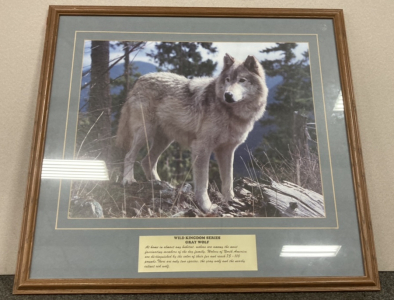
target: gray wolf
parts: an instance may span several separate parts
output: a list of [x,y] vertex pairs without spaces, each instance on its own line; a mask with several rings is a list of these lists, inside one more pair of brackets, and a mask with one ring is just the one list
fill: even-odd
[[208,212],[214,208],[208,196],[208,172],[210,156],[213,152],[218,162],[222,184],[221,191],[227,201],[234,197],[233,186],[233,161],[235,149],[245,141],[255,122],[263,115],[266,105],[268,91],[265,81],[265,73],[261,65],[254,56],[248,56],[245,61],[241,62],[226,54],[224,58],[224,66],[219,76],[215,78],[201,78],[189,79],[172,73],[162,72],[148,74],[140,77],[129,94],[128,98],[121,111],[121,115],[117,132],[117,145],[126,149],[127,153],[124,160],[124,167],[123,184],[135,182],[134,173],[134,165],[138,154],[142,147],[150,145],[150,149],[147,156],[141,161],[141,165],[148,180],[160,180],[157,171],[157,162],[162,152],[174,141],[191,149],[193,169],[194,190],[197,203],[202,211]]

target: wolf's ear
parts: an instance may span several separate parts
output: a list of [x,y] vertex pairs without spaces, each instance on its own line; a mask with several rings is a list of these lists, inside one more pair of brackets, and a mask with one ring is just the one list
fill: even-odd
[[232,66],[234,64],[235,60],[233,57],[226,53],[224,57],[224,65],[223,70],[225,70]]
[[250,71],[260,76],[260,77],[264,77],[264,71],[261,65],[258,61],[254,56],[248,56],[244,62],[244,66]]

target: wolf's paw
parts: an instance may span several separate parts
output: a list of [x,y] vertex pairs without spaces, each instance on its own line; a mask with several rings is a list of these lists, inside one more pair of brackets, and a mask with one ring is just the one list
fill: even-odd
[[215,204],[214,204],[209,201],[209,203],[204,203],[204,205],[202,205],[200,204],[199,206],[203,213],[207,214],[210,213],[214,213],[218,211],[219,210],[219,206]]
[[210,208],[209,209],[209,213],[217,213],[220,209],[220,207],[219,206],[215,204],[211,204]]

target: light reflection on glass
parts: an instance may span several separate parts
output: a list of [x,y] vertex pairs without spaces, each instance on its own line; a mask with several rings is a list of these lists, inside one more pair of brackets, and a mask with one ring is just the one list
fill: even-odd
[[340,245],[284,245],[280,254],[281,257],[335,257],[338,253],[341,247]]
[[66,160],[48,159],[44,159],[43,162],[41,178],[46,179],[58,179],[81,180],[100,180],[102,181],[109,180],[106,166],[105,161],[99,160]]
[[344,107],[343,100],[342,92],[340,91],[334,106],[333,111],[334,112],[342,112],[344,111]]

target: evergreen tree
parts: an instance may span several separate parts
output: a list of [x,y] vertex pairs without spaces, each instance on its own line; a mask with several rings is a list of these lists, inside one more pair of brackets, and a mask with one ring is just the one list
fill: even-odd
[[110,159],[110,147],[109,147],[111,135],[111,106],[110,85],[109,70],[108,72],[109,64],[109,41],[92,41],[91,52],[91,78],[88,111],[90,115],[90,123],[93,124],[95,123],[94,128],[89,135],[97,141],[99,145],[97,148],[100,152],[98,158],[104,160],[108,163]]
[[217,48],[212,46],[212,43],[194,42],[179,42],[175,43],[171,42],[163,42],[155,44],[155,50],[151,52],[148,56],[152,57],[159,66],[161,71],[166,71],[184,76],[188,78],[206,76],[212,76],[212,74],[216,68],[217,64],[210,59],[203,60],[202,56],[200,51],[207,51],[208,54],[213,54],[217,52]]
[[301,182],[299,169],[301,159],[310,159],[310,154],[317,157],[317,144],[312,142],[316,139],[315,129],[307,131],[306,126],[307,123],[314,123],[314,115],[311,82],[309,58],[309,53],[306,51],[301,59],[297,59],[295,53],[297,43],[277,43],[276,45],[261,51],[268,54],[274,52],[280,53],[280,58],[270,60],[267,59],[261,62],[268,76],[281,76],[283,79],[282,83],[277,87],[273,102],[267,106],[267,111],[268,115],[264,120],[260,121],[263,126],[271,125],[272,130],[265,135],[263,143],[259,148],[257,148],[254,154],[263,163],[268,164],[279,180],[289,180],[299,184]]

